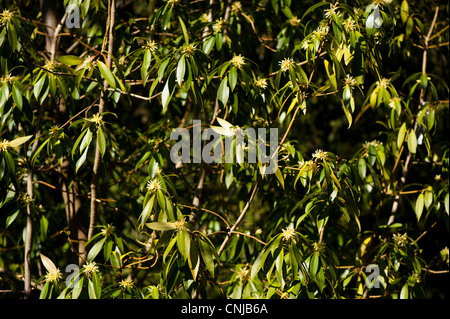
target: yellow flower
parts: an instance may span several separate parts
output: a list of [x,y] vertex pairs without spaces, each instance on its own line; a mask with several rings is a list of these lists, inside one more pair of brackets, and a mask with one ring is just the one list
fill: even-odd
[[321,253],[324,252],[326,248],[326,244],[324,243],[319,243],[315,242],[314,244],[313,242],[313,247],[314,251],[319,252],[317,253]]
[[286,58],[279,62],[280,66],[282,72],[284,72],[288,71],[291,66],[294,66],[294,61],[290,58]]
[[305,39],[303,42],[302,40],[301,47],[303,50],[308,50],[309,48],[309,42]]
[[245,65],[244,56],[243,58],[241,54],[238,55],[233,57],[230,61],[232,65],[233,66],[238,69],[243,69],[241,68]]
[[343,24],[344,27],[347,32],[350,32],[355,30],[356,28],[356,22],[350,17],[344,21]]
[[407,233],[405,233],[402,235],[401,236],[398,232],[397,234],[394,234],[393,237],[394,243],[399,247],[404,247],[407,243],[408,242]]
[[240,11],[242,10],[242,5],[240,1],[235,1],[234,3],[233,1],[231,8],[232,12],[236,14]]
[[13,18],[14,13],[10,11],[7,9],[5,9],[0,15],[0,25],[2,25],[10,23],[12,16]]
[[97,126],[99,126],[103,125],[103,122],[102,115],[98,113],[97,113],[95,114],[94,114],[91,120],[92,122],[96,123]]
[[180,1],[181,0],[168,0],[167,2],[171,4],[172,7]]
[[159,180],[155,179],[154,179],[150,181],[149,181],[146,186],[148,190],[152,193],[156,192],[159,189],[161,189],[161,182]]
[[109,236],[113,234],[115,230],[115,227],[109,224],[105,226],[104,225],[102,230],[101,232],[105,237]]
[[380,79],[382,80],[376,82],[377,87],[380,87],[387,88],[390,83],[390,80],[385,78]]
[[291,227],[290,227],[286,229],[282,229],[282,240],[285,241],[290,241],[295,238],[296,234],[296,231]]
[[177,230],[180,230],[185,228],[186,222],[183,220],[178,221],[174,222],[174,224]]
[[54,62],[47,62],[44,66],[43,68],[48,70],[50,71],[54,71],[56,68],[57,64]]
[[89,276],[94,273],[98,273],[98,267],[95,262],[91,261],[93,262],[87,262],[83,267],[83,272],[85,273]]
[[10,146],[10,142],[8,140],[4,139],[1,143],[0,141],[0,152],[7,152],[7,150]]
[[318,38],[323,38],[328,34],[329,30],[329,26],[327,25],[322,25],[315,29],[313,32]]
[[10,76],[8,73],[8,75],[2,76],[0,80],[0,83],[6,83],[11,84],[13,82],[14,78],[14,76]]
[[245,280],[249,273],[249,270],[245,267],[243,267],[236,272],[236,277],[241,280]]
[[120,281],[119,284],[122,288],[132,287],[134,283],[132,279],[131,278],[127,278],[127,279]]
[[400,103],[402,99],[401,97],[394,97],[390,99],[389,105],[390,107],[395,109],[398,103]]
[[255,86],[262,89],[266,89],[267,87],[267,80],[263,78],[258,78],[255,82]]
[[182,54],[187,58],[188,58],[194,55],[196,49],[196,45],[195,45],[191,43],[191,44],[186,45],[182,50]]
[[53,281],[56,282],[60,279],[62,278],[62,274],[59,269],[60,268],[56,268],[52,271],[48,271],[46,275],[45,274],[45,279],[51,282]]
[[293,26],[299,26],[301,22],[302,21],[295,16],[293,16],[289,21],[289,23]]
[[224,21],[221,17],[218,21],[217,19],[216,22],[213,26],[213,29],[214,33],[217,33],[223,30],[224,25]]
[[444,263],[445,262],[448,266],[449,264],[449,249],[450,248],[447,247],[443,248],[440,252],[441,257]]
[[315,161],[320,160],[326,159],[327,155],[325,154],[327,153],[320,149],[318,149],[312,154],[312,158],[313,157]]
[[351,75],[347,74],[345,79],[344,82],[345,80],[345,85],[349,85],[347,86],[352,87],[356,85],[356,81]]
[[158,47],[156,42],[152,40],[151,40],[149,41],[148,41],[145,47],[148,49],[152,52],[156,51]]
[[330,4],[330,9],[326,9],[325,12],[325,18],[329,18],[328,19],[333,17],[333,15],[337,15],[339,17],[343,16],[341,15],[343,14],[337,11],[337,7]]

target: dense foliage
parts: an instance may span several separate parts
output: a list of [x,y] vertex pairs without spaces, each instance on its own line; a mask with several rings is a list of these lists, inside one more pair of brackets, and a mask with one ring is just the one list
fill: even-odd
[[[51,1],[1,0],[0,25],[0,298],[443,298],[447,293],[449,258],[448,242],[449,226],[449,88],[449,1],[384,0],[331,2],[278,0],[185,0],[151,1],[79,0]],[[216,140],[217,148],[242,129],[278,129],[278,143],[271,158],[278,167],[272,175],[263,161],[251,162],[248,157],[230,162],[221,157],[211,164],[204,160],[209,140],[194,137],[212,125],[223,140]],[[170,136],[177,127],[190,134],[189,160],[174,162],[170,157],[177,140]],[[236,141],[224,157],[239,151]],[[203,161],[195,148],[191,144],[203,146]]]

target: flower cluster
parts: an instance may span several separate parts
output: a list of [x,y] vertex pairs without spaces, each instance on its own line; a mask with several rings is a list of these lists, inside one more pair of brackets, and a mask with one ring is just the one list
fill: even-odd
[[10,142],[8,140],[4,139],[1,143],[0,141],[0,152],[7,152],[7,150],[10,146]]
[[326,248],[326,244],[322,242],[316,242],[314,243],[313,244],[313,248],[315,252],[322,253],[324,252]]
[[296,231],[291,227],[290,227],[286,229],[282,229],[282,240],[285,241],[290,241],[295,238],[296,234]]
[[4,25],[10,23],[12,16],[13,18],[14,13],[8,10],[9,9],[4,9],[2,13],[0,15],[0,25]]
[[294,66],[294,62],[292,58],[286,58],[279,62],[281,71],[284,72],[288,71],[291,66]]
[[301,22],[301,21],[298,17],[294,16],[289,20],[289,23],[293,26],[299,26]]
[[148,182],[146,187],[151,193],[155,193],[158,189],[161,189],[161,182],[159,180],[155,179],[152,180]]
[[60,268],[55,268],[54,270],[50,271],[49,270],[45,276],[45,279],[51,282],[56,282],[60,279],[62,278],[62,274],[59,269]]
[[174,224],[177,230],[181,230],[185,228],[186,224],[187,223],[183,220],[179,220],[181,221],[175,221]]
[[255,86],[258,88],[262,89],[266,89],[267,87],[267,79],[262,78],[258,78],[255,82]]
[[341,15],[343,14],[337,11],[337,6],[330,4],[330,9],[325,9],[325,18],[329,19],[333,17],[333,15],[337,15],[339,17],[343,16]]
[[393,237],[394,243],[399,247],[403,247],[407,244],[408,240],[407,233],[405,233],[402,235],[398,233],[396,234],[394,234]]
[[126,278],[128,279],[125,279],[119,282],[120,287],[121,287],[125,289],[128,287],[132,287],[134,283],[132,279],[130,278]]
[[347,74],[344,80],[345,81],[345,85],[348,85],[350,87],[354,87],[356,85],[356,81],[351,75]]
[[322,39],[328,34],[329,30],[329,26],[327,25],[322,25],[318,27],[313,31],[313,34],[320,39]]
[[188,58],[194,55],[196,49],[196,45],[195,45],[191,43],[191,44],[186,45],[182,50],[182,54],[187,58]]
[[149,40],[145,46],[145,48],[150,50],[150,52],[152,52],[156,51],[158,47],[157,43],[153,40]]
[[326,152],[322,151],[324,150],[318,149],[312,154],[312,156],[316,162],[318,160],[323,160],[327,158]]
[[242,69],[245,64],[244,57],[243,58],[241,54],[237,55],[237,56],[235,55],[230,61],[232,66],[233,66],[238,69]]
[[376,82],[377,87],[380,87],[387,88],[390,83],[390,80],[385,78],[380,79],[382,80]]
[[240,11],[242,10],[242,5],[240,1],[235,1],[234,3],[233,1],[231,8],[232,12],[236,14]]
[[213,23],[212,29],[213,28],[214,33],[218,33],[222,31],[224,27],[224,21],[221,17],[218,21],[217,19],[214,25]]
[[389,106],[394,109],[395,109],[398,104],[399,106],[399,104],[402,100],[402,98],[400,97],[395,97],[391,98],[391,99],[389,103]]
[[89,277],[91,277],[93,273],[98,273],[98,267],[95,262],[91,261],[88,261],[83,267],[83,272]]
[[101,231],[102,235],[106,237],[107,237],[113,234],[115,230],[115,226],[109,224],[105,226],[102,226],[103,229]]
[[236,272],[236,277],[241,280],[245,280],[249,273],[249,270],[245,267],[243,267]]
[[1,77],[0,79],[0,83],[4,83],[11,84],[13,81],[14,77],[9,75],[9,74],[6,75]]
[[344,29],[348,32],[354,31],[356,28],[356,22],[350,17],[348,17],[343,23]]

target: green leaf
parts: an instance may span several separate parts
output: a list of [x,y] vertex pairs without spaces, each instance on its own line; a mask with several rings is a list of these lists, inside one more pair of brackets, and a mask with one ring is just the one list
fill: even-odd
[[397,137],[397,146],[399,150],[403,144],[405,138],[406,132],[406,123],[403,123],[400,128]]
[[[156,195],[153,195],[147,202],[141,214],[141,225],[143,225],[147,220],[150,215],[151,211],[152,211]],[[150,227],[147,223],[147,226],[153,229],[155,228]],[[150,223],[148,224],[153,224],[151,223]]]
[[309,14],[311,12],[317,8],[318,8],[325,5],[329,6],[331,4],[328,2],[320,2],[308,8],[303,15],[301,19],[302,20],[304,20],[305,16]]
[[9,142],[9,146],[13,148],[14,148],[28,141],[32,136],[33,135],[28,135],[23,137],[17,138]]
[[228,80],[227,76],[224,77],[219,87],[217,94],[217,98],[222,104],[224,106],[227,104],[229,96],[230,90],[227,83],[228,81]]
[[213,254],[211,250],[211,248],[208,243],[204,242],[203,240],[199,240],[199,246],[201,254],[202,259],[204,262],[208,271],[209,271],[212,277],[214,277],[214,267]]
[[78,298],[82,291],[84,279],[84,277],[81,277],[77,283],[75,285],[72,291],[72,299],[78,299]]
[[141,77],[143,82],[143,86],[145,86],[146,83],[149,75],[148,69],[149,69],[152,58],[152,55],[150,49],[147,49],[144,53],[143,60],[141,68]]
[[416,153],[417,145],[417,138],[414,129],[412,128],[409,133],[408,138],[407,144],[409,149],[410,153],[414,154]]
[[314,252],[311,256],[310,261],[310,266],[309,264],[310,270],[310,276],[314,278],[317,273],[319,267],[319,263],[320,259],[319,254],[318,252]]
[[284,189],[284,179],[281,171],[279,167],[278,167],[275,173],[276,177],[278,180],[283,189]]
[[164,231],[177,229],[176,228],[175,223],[171,222],[149,222],[151,223],[146,223],[146,226],[154,230]]
[[423,193],[420,193],[416,201],[415,206],[415,211],[417,219],[417,221],[420,221],[421,216],[423,211],[424,205],[424,197]]
[[64,55],[66,56],[61,56],[56,59],[59,62],[69,65],[78,65],[84,61],[84,59],[77,56],[71,55]]
[[409,7],[408,2],[407,0],[403,0],[401,4],[401,11],[400,13],[402,22],[405,23],[408,18],[409,14]]
[[444,200],[445,211],[446,211],[449,216],[449,193],[447,193]]
[[12,88],[12,93],[13,99],[16,104],[21,111],[22,109],[23,102],[22,93],[19,87],[15,85],[13,85]]
[[189,257],[191,241],[188,231],[184,228],[177,233],[177,246],[179,251],[184,259],[185,261]]
[[433,202],[433,192],[428,190],[424,192],[424,204],[427,210],[428,210]]
[[181,86],[182,83],[184,78],[186,68],[185,57],[186,56],[182,55],[178,63],[176,71],[176,80],[179,86]]
[[10,215],[6,218],[6,228],[5,226],[6,230],[10,224],[11,225],[14,221],[18,215],[20,211],[21,210],[17,208],[15,212]]
[[237,69],[235,67],[231,67],[230,71],[229,72],[229,82],[231,91],[233,91],[237,82]]
[[110,70],[103,62],[99,61],[97,61],[97,64],[100,71],[102,75],[103,79],[105,79],[110,86],[110,87],[115,89],[116,87],[116,82],[114,76]]
[[96,257],[103,247],[104,244],[106,240],[106,237],[98,241],[90,250],[87,256],[87,260],[90,261],[92,261]]
[[102,128],[99,128],[97,134],[97,141],[100,151],[102,157],[104,156],[106,149],[106,143],[105,134]]
[[374,145],[369,145],[368,154],[368,162],[370,166],[373,166],[376,160],[376,157],[377,153],[376,148]]
[[97,299],[97,297],[95,293],[95,289],[94,284],[91,279],[88,279],[88,294],[90,299]]
[[402,288],[400,294],[400,299],[408,299],[409,297],[408,283],[405,283]]
[[186,44],[189,43],[189,39],[187,29],[185,24],[181,17],[177,17],[179,18],[179,20],[182,31],[184,39]]
[[174,73],[172,70],[172,72],[169,76],[165,84],[162,94],[162,104],[163,108],[162,113],[165,113],[167,109],[169,101],[171,100],[173,92],[174,92],[175,84],[174,77]]
[[39,298],[41,299],[45,299],[47,296],[50,283],[50,281],[46,281],[41,291]]
[[364,179],[366,176],[366,172],[367,168],[365,159],[364,158],[360,158],[358,161],[358,171],[361,178]]
[[203,52],[208,55],[209,55],[215,43],[215,38],[216,37],[212,36],[207,39],[209,40],[205,40],[207,41],[203,43]]
[[47,77],[45,73],[35,84],[33,90],[34,95],[36,99],[37,100],[39,101],[40,94],[45,83],[46,83]]
[[101,286],[100,279],[97,273],[93,273],[92,276],[92,281],[95,294],[96,298],[99,299],[100,299],[101,295],[101,290],[102,292]]

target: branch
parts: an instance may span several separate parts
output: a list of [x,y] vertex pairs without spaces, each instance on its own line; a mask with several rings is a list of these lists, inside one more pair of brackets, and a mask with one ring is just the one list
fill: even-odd
[[245,215],[248,210],[253,199],[257,191],[260,180],[261,182],[261,177],[259,177],[253,189],[250,197],[246,204],[237,220],[228,232],[228,233],[220,248],[219,247],[218,256],[220,256],[221,255],[232,234],[235,233],[236,228],[238,227]]
[[[91,192],[90,211],[90,221],[88,233],[88,241],[92,238],[94,231],[97,209],[97,193],[99,173],[101,158],[101,154],[97,136],[96,141],[96,145],[94,162],[93,167],[93,172],[90,187]],[[107,42],[108,44],[108,55],[106,61],[107,68],[110,68],[111,64],[111,58],[113,50],[113,39],[114,34],[113,32],[115,20],[115,0],[108,0],[108,16],[104,40],[102,48],[102,53],[106,47]],[[103,114],[107,99],[108,89],[109,85],[105,79],[104,84],[104,89],[101,93],[101,97],[98,114]]]
[[[422,69],[422,74],[426,74],[427,56],[428,42],[431,36],[433,28],[434,28],[439,10],[439,6],[435,7],[435,12],[433,20],[428,33],[425,39],[425,45],[423,54]],[[398,187],[400,190],[406,182],[406,177],[408,173],[412,155],[413,154],[409,153],[408,154],[405,161],[404,166]],[[392,205],[391,214],[388,220],[387,224],[388,226],[394,223],[396,214],[398,209],[400,199],[400,195],[398,194],[394,197],[394,201]],[[419,104],[418,109],[419,109],[418,114],[420,111],[420,107],[423,103],[424,89],[421,87]],[[416,131],[419,123],[418,122],[419,118],[417,113],[412,130]],[[401,153],[398,155],[401,156]]]

